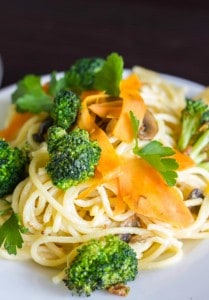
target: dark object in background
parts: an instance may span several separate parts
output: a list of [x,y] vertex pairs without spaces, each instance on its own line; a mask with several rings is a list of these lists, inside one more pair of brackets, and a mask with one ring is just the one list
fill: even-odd
[[98,56],[105,57],[114,50],[124,57],[125,67],[131,67],[136,64],[161,72],[183,77],[209,86],[209,73],[208,69],[209,55],[209,13],[208,4],[203,1],[169,1],[131,0],[127,1],[123,0],[101,1],[93,0],[89,1],[81,0],[74,1],[62,0],[40,0],[32,1],[22,0],[16,1],[9,0],[1,2],[0,15],[0,52],[3,56],[5,70],[3,86],[16,82],[28,73],[45,74],[55,70],[61,71],[67,69],[76,59],[86,56]]

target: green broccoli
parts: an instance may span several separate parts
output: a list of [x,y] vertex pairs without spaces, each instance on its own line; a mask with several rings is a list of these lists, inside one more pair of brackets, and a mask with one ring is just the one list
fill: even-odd
[[201,119],[201,123],[197,133],[196,138],[190,150],[190,155],[193,159],[199,163],[206,163],[204,162],[208,161],[208,149],[207,147],[209,143],[209,110],[208,110],[204,112]]
[[96,89],[97,90],[104,90],[109,94],[113,96],[119,96],[119,85],[122,78],[123,70],[123,58],[116,53],[112,53],[105,59],[99,57],[85,58],[78,59],[69,69],[59,76],[54,72],[51,73],[51,77],[46,86],[43,86],[40,76],[34,75],[28,75],[19,81],[15,90],[12,95],[12,101],[18,112],[28,112],[35,113],[46,112],[50,114],[53,106],[53,100],[60,91],[69,90],[79,95],[84,90]]
[[0,139],[0,198],[13,192],[13,191],[16,186],[26,175],[26,167],[28,162],[28,158],[26,152],[16,147],[14,148],[9,145],[9,143],[2,139]]
[[136,254],[129,244],[123,241],[118,236],[108,235],[98,240],[93,239],[88,242],[79,248],[78,249],[78,254],[72,262],[69,267],[66,268],[66,277],[64,281],[66,285],[69,289],[78,293],[79,295],[84,294],[88,297],[94,290],[108,289],[112,286],[119,284],[124,284],[135,279],[138,272],[138,264]]
[[86,180],[92,176],[94,176],[94,171],[100,157],[101,150],[96,141],[92,141],[89,139],[89,135],[87,131],[78,128],[68,133],[60,127],[51,126],[48,131],[47,143],[49,155],[49,161],[46,167],[47,172],[51,178],[54,185],[55,185],[59,188],[64,190],[70,187]]
[[69,88],[70,89],[79,94],[84,90],[86,90],[93,89],[95,76],[101,69],[102,68],[105,61],[104,59],[96,57],[92,57],[94,58],[82,58],[77,60],[65,74],[65,79],[66,83]]
[[181,121],[182,123],[180,135],[178,142],[178,147],[180,151],[184,151],[187,148],[195,134],[197,133],[199,127],[200,127],[203,114],[208,108],[208,106],[201,101],[203,100],[195,100],[188,98],[186,100],[186,107],[182,110],[181,117]]
[[66,90],[60,90],[55,97],[50,110],[49,114],[42,122],[39,127],[39,130],[35,133],[33,134],[33,138],[37,143],[41,143],[45,140],[45,136],[49,127],[53,125],[55,125],[64,129],[70,129],[70,128],[75,122],[80,108],[80,104],[81,102],[79,97],[74,93],[70,91]]
[[67,129],[75,122],[80,106],[80,98],[74,93],[70,91],[64,90],[62,90],[55,96],[54,101],[51,112],[51,117],[53,118],[54,122],[55,125],[64,128],[62,129]]
[[182,126],[178,143],[178,147],[180,151],[187,151],[192,158],[198,163],[202,162],[206,157],[207,154],[202,155],[202,153],[209,142],[209,112],[208,105],[204,103],[200,100],[186,99],[186,106],[182,113],[181,117],[182,121]]
[[62,89],[58,91],[54,97],[46,94],[41,85],[39,76],[29,75],[19,82],[16,91],[12,94],[12,99],[16,106],[16,110],[20,112],[28,112],[35,113],[46,112],[51,115],[54,121],[55,125],[60,126],[66,129],[69,128],[76,119],[78,111],[80,107],[80,98],[74,93],[66,89]]
[[47,89],[43,88],[43,85],[41,81],[41,77],[37,75],[26,75],[18,82],[15,90],[12,94],[12,101],[15,105],[18,112],[28,112],[35,113],[46,112],[50,113],[53,105],[53,99],[60,91],[65,90],[70,90],[76,93],[80,94],[84,90],[93,88],[95,76],[101,69],[105,61],[104,59],[100,58],[83,58],[76,61],[61,77],[57,79],[56,72],[51,72],[51,77],[46,87],[48,87]]

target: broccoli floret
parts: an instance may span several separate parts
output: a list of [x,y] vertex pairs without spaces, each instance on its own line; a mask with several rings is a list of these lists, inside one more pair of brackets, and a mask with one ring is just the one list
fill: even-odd
[[107,289],[116,284],[124,284],[135,279],[138,272],[138,266],[136,254],[132,248],[127,243],[123,241],[118,236],[108,235],[98,240],[94,239],[77,249],[78,254],[67,269],[66,267],[66,277],[64,281],[67,287],[71,290],[77,292],[80,296],[82,293],[88,296],[95,290]]
[[65,129],[67,129],[75,122],[80,106],[80,98],[74,93],[70,91],[64,90],[62,90],[56,95],[54,99],[54,103],[51,112],[51,117],[53,118],[55,126],[59,126]]
[[201,101],[203,100],[197,100],[189,99],[190,98],[186,99],[186,107],[182,110],[181,119],[182,125],[180,135],[178,142],[178,147],[180,151],[184,151],[192,141],[192,140],[197,132],[202,122],[202,118],[204,114],[207,110],[208,106]]
[[34,140],[39,143],[43,142],[45,139],[45,135],[47,132],[49,127],[53,125],[60,127],[67,130],[68,129],[75,123],[80,107],[81,102],[79,97],[74,93],[71,91],[67,90],[63,90],[58,92],[58,93],[55,97],[50,110],[50,114],[43,121],[40,125],[38,132],[34,133],[33,136]]
[[94,176],[95,167],[99,161],[101,150],[98,145],[97,141],[92,141],[89,139],[89,135],[87,131],[78,128],[68,133],[63,129],[56,126],[51,126],[48,131],[48,136],[47,140],[49,156],[49,161],[46,167],[47,172],[50,176],[54,185],[55,185],[59,188],[64,190],[68,188],[81,182],[85,181],[92,176]]
[[48,151],[50,156],[51,156],[57,152],[58,150],[59,145],[59,141],[63,139],[66,139],[67,134],[65,130],[63,128],[56,126],[52,126],[50,127],[49,127],[47,135],[47,149]]
[[[15,105],[17,111],[22,112],[28,112],[35,113],[45,112],[50,113],[52,109],[54,97],[62,90],[70,90],[79,95],[83,90],[96,89],[99,87],[106,90],[110,90],[110,83],[117,82],[113,84],[114,87],[119,84],[120,74],[122,77],[122,58],[120,58],[115,54],[109,56],[110,60],[97,57],[87,58],[82,58],[75,61],[75,62],[61,77],[57,78],[56,72],[51,72],[51,79],[44,87],[41,81],[41,77],[36,75],[27,75],[17,83],[17,87],[12,96],[12,101]],[[106,61],[106,66],[104,70],[97,80],[97,86],[95,86],[95,78],[102,69]]]
[[15,105],[17,111],[22,113],[26,112],[30,112],[36,114],[41,112],[45,112],[52,116],[56,125],[67,129],[75,121],[80,105],[80,100],[78,96],[67,88],[65,85],[60,85],[53,91],[53,95],[51,95],[44,90],[41,84],[40,76],[30,75],[26,75],[22,80],[18,82],[16,91],[12,95],[12,100]]
[[190,150],[190,155],[196,162],[200,163],[208,161],[208,152],[207,154],[208,149],[206,149],[209,143],[209,110],[208,110],[204,112],[201,119],[201,123],[195,140]]
[[102,68],[105,61],[104,59],[96,57],[92,57],[94,58],[84,58],[77,60],[65,74],[65,77],[67,85],[70,89],[79,94],[81,91],[86,90],[93,89],[95,76],[101,69]]
[[0,139],[0,198],[13,192],[14,189],[19,182],[25,177],[26,173],[26,166],[28,162],[28,158],[26,152],[16,147],[11,147],[8,142],[2,139]]
[[178,144],[181,151],[186,151],[195,162],[199,164],[204,162],[208,159],[208,155],[206,149],[207,144],[208,146],[209,140],[209,112],[208,105],[203,103],[202,100],[198,100],[186,99],[186,106],[182,113],[182,126],[181,133]]

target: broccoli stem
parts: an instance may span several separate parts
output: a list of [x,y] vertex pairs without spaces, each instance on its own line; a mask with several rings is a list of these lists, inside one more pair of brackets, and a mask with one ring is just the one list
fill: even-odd
[[190,153],[191,158],[196,161],[198,158],[198,157],[203,149],[208,145],[209,141],[209,129],[205,131],[199,138],[193,146]]
[[199,117],[197,118],[195,117],[193,118],[188,114],[187,118],[185,115],[182,125],[181,136],[180,134],[178,145],[179,150],[182,151],[186,149],[189,144],[191,138],[195,133],[199,126],[200,122]]
[[201,101],[203,100],[195,100],[188,98],[186,100],[186,105],[181,114],[181,120],[182,126],[180,135],[178,143],[178,147],[180,151],[184,151],[190,144],[191,146],[192,139],[196,133],[197,133],[199,128],[203,123],[207,122],[208,116],[208,106]]

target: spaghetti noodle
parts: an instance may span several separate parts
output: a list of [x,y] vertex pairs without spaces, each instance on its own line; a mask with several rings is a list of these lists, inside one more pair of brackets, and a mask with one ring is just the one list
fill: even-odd
[[[182,200],[185,210],[190,211],[193,218],[186,226],[178,226],[156,217],[150,217],[149,214],[137,213],[125,203],[119,200],[117,180],[119,175],[117,168],[108,174],[104,173],[102,180],[95,177],[76,186],[71,187],[64,191],[54,186],[45,168],[49,159],[46,142],[38,143],[34,141],[33,134],[37,132],[46,115],[42,113],[29,118],[18,131],[16,137],[10,141],[12,146],[22,147],[27,141],[30,149],[32,158],[29,167],[29,176],[18,184],[13,193],[6,198],[11,204],[14,211],[19,214],[23,224],[29,231],[23,235],[24,243],[23,248],[19,250],[17,256],[11,256],[1,247],[0,255],[8,259],[32,259],[39,264],[48,267],[58,267],[62,269],[75,257],[77,247],[93,238],[99,238],[108,234],[115,234],[123,236],[129,236],[128,242],[137,254],[139,269],[145,269],[160,268],[175,263],[180,260],[183,254],[184,240],[209,238],[209,194],[208,190],[209,172],[196,164],[178,170],[178,176],[176,184],[173,188]],[[169,147],[176,149],[177,143],[178,129],[180,125],[180,114],[185,105],[185,92],[184,88],[178,88],[161,78],[159,74],[144,69],[136,66],[131,72],[140,78],[141,84],[139,94],[145,105],[153,115],[156,121],[158,129],[154,139]],[[118,102],[114,111],[108,111],[105,132],[107,139],[117,156],[130,159],[134,157],[133,151],[134,141],[129,142],[123,141],[113,134],[113,129],[116,121],[121,112],[121,103]],[[94,95],[87,95],[83,100],[91,117],[89,105],[103,103],[108,96],[103,93],[98,93]],[[204,190],[204,197],[189,198],[190,192],[195,189]],[[57,283],[63,279],[64,273],[62,270],[53,280]],[[140,146],[146,145],[148,141],[140,139]],[[79,119],[78,124],[84,124]],[[126,181],[126,174],[122,174],[123,175]],[[84,126],[89,127],[89,123]]]

